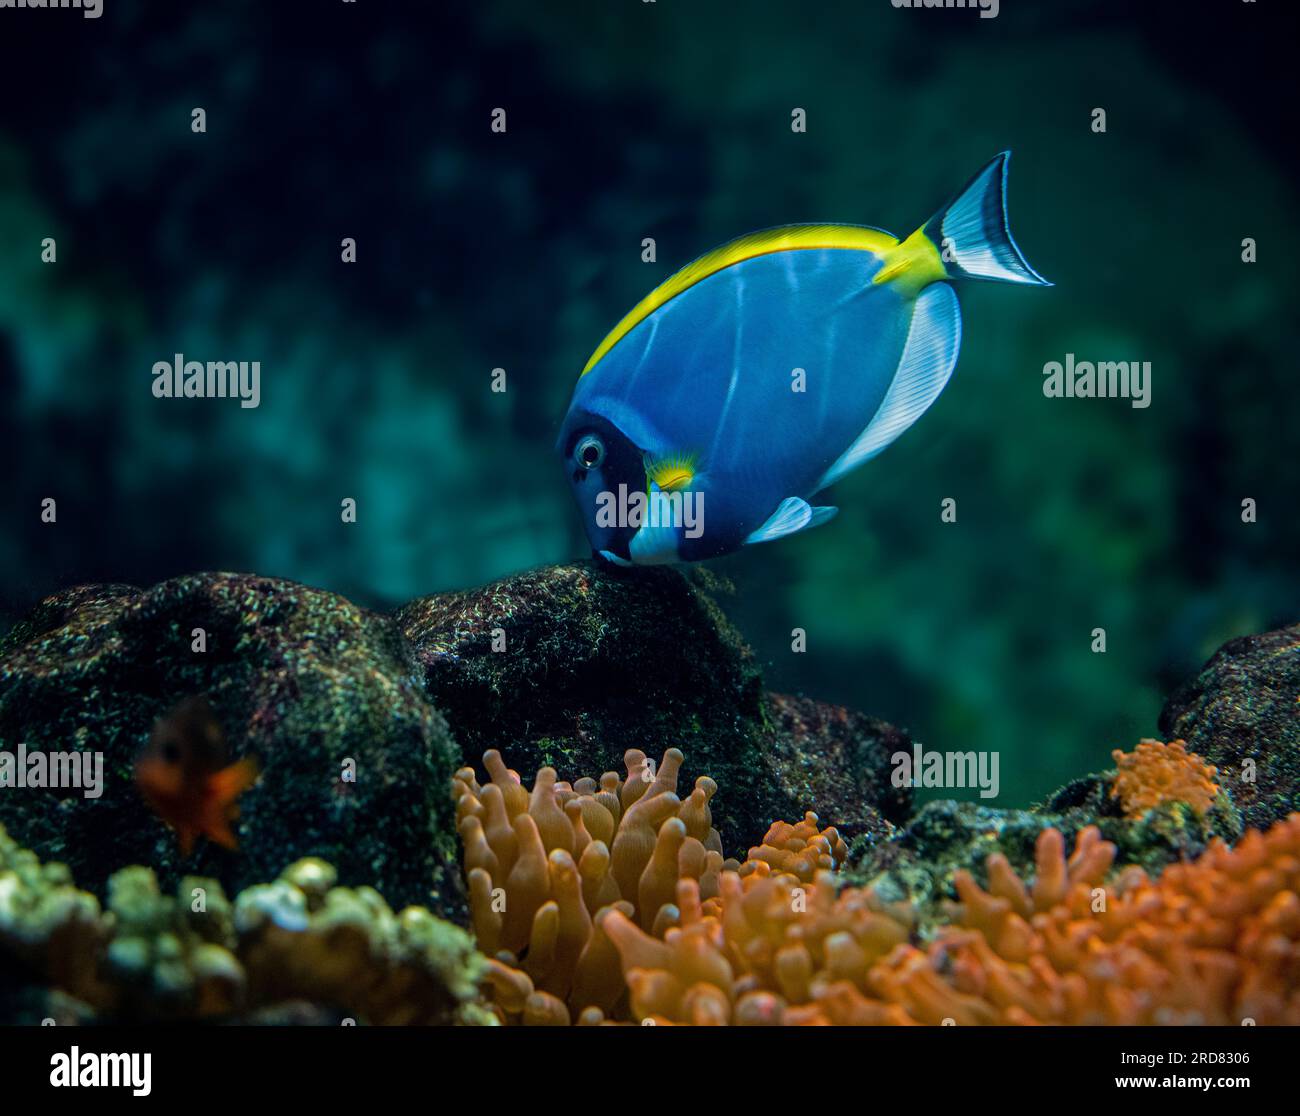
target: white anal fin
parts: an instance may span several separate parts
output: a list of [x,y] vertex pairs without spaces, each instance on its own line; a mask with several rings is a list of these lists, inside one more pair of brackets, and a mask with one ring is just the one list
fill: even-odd
[[908,336],[897,372],[878,410],[865,430],[823,476],[817,486],[820,491],[881,451],[913,424],[935,401],[946,385],[955,367],[961,339],[960,313],[955,293],[947,283],[936,283],[926,288],[918,295]]
[[832,506],[812,507],[802,498],[790,497],[783,500],[771,517],[759,528],[746,537],[745,544],[756,544],[782,538],[819,525],[834,517],[838,509]]
[[[679,561],[679,549],[680,535],[678,525],[670,520],[667,522],[644,522],[633,536],[629,544],[629,553],[633,563],[639,566],[665,564]],[[652,502],[664,491],[652,480],[648,486],[647,496]],[[682,499],[690,498],[687,492],[681,492]]]
[[672,526],[665,525],[656,527],[642,526],[633,536],[629,544],[629,550],[633,563],[637,565],[654,565],[672,563],[680,560],[678,552],[679,540],[678,530]]

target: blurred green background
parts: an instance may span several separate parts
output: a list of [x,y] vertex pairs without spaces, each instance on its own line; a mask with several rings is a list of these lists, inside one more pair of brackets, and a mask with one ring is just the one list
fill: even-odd
[[[909,233],[999,149],[1012,148],[1011,223],[1030,262],[1058,285],[1047,291],[977,284],[961,290],[965,335],[957,375],[929,415],[887,452],[834,489],[838,521],[806,536],[715,563],[736,588],[722,603],[760,654],[773,686],[844,703],[908,727],[930,747],[999,750],[1004,805],[1028,802],[1153,732],[1162,697],[1225,639],[1298,619],[1296,225],[1294,62],[1267,5],[1003,1],[998,18],[859,2],[485,0],[476,4],[108,1],[99,21],[62,11],[3,12],[0,31],[0,447],[0,628],[53,590],[91,579],[147,583],[196,569],[246,569],[334,589],[375,608],[586,554],[585,539],[551,445],[577,373],[604,333],[650,288],[704,250],[752,228],[797,221],[847,221]],[[151,366],[178,351],[193,359],[262,361],[262,405],[153,399]],[[1079,358],[1152,361],[1152,404],[1043,398],[1042,365],[1073,351]],[[57,527],[38,520],[45,496],[60,501]],[[359,523],[339,523],[343,497],[359,500]],[[356,266],[338,260],[344,236],[358,239]],[[1245,236],[1259,238],[1259,263],[1240,261]],[[207,109],[208,134],[191,134],[192,107]],[[490,133],[489,113],[507,108],[508,133]],[[45,236],[58,239],[58,264],[40,262]],[[957,499],[958,523],[939,522],[943,498]],[[790,131],[792,108],[808,111],[807,134]],[[658,263],[640,261],[645,236],[657,238]],[[807,630],[807,653],[790,652],[792,628]],[[494,367],[506,368],[509,391],[490,392]],[[1245,497],[1258,501],[1258,523],[1240,522]],[[1090,651],[1095,627],[1107,629],[1107,653]],[[1105,135],[1089,128],[1095,107],[1109,114]]]

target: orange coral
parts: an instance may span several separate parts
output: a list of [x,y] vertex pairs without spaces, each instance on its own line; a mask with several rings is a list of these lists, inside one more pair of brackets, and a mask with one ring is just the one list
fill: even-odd
[[918,945],[911,907],[883,903],[870,889],[837,889],[832,872],[846,852],[835,829],[820,830],[813,813],[796,825],[776,822],[743,864],[723,860],[708,805],[717,787],[704,777],[684,802],[674,792],[682,753],[671,749],[656,775],[641,752],[626,753],[628,775],[558,784],[551,768],[541,770],[530,794],[494,751],[484,757],[493,782],[481,788],[470,768],[457,773],[456,786],[475,930],[489,961],[488,986],[501,1020],[531,1024],[595,1024],[627,1018],[660,1024],[726,1025],[1030,1024],[1300,1023],[1300,813],[1264,832],[1250,831],[1233,850],[1216,839],[1197,862],[1171,866],[1155,882],[1133,867],[1110,879],[1116,849],[1092,826],[1081,831],[1067,860],[1063,835],[1051,828],[1038,836],[1034,878],[1024,883],[999,853],[987,858],[985,888],[964,870],[953,875],[958,902],[928,945]]
[[675,793],[682,752],[669,748],[657,772],[642,751],[625,752],[626,780],[611,772],[570,784],[558,781],[553,767],[540,770],[530,793],[494,749],[483,756],[491,781],[481,787],[472,769],[458,771],[454,783],[474,929],[482,951],[490,956],[489,979],[497,1008],[505,1020],[565,1024],[576,1014],[582,1022],[600,1021],[618,1005],[625,993],[616,953],[591,918],[611,905],[659,935],[679,917],[673,902],[677,881],[684,876],[696,881],[704,898],[715,896],[724,861],[708,803],[717,789],[713,780],[701,776],[684,801]]
[[[950,1015],[974,997],[992,1010],[981,1022],[1099,1024],[1241,1024],[1247,1017],[1260,1024],[1300,1024],[1300,813],[1262,833],[1250,830],[1232,850],[1217,839],[1194,863],[1172,865],[1154,882],[1138,868],[1124,869],[1111,890],[1098,886],[1115,852],[1093,829],[1083,830],[1068,868],[1063,861],[1061,834],[1047,829],[1038,842],[1039,883],[1029,895],[1010,870],[990,856],[988,892],[963,876],[957,887],[964,902],[957,927],[941,935],[926,961],[931,972],[945,971],[951,994],[933,1006]],[[1045,895],[1038,887],[1045,875],[1052,882]],[[900,972],[916,959],[900,959]]]
[[747,861],[739,868],[743,876],[758,869],[758,864],[763,864],[773,871],[792,875],[804,882],[811,882],[816,872],[820,870],[829,871],[843,862],[847,854],[847,846],[833,827],[818,831],[818,816],[810,811],[805,814],[804,820],[794,825],[780,821],[772,823],[760,846],[749,849]]
[[1199,816],[1203,816],[1209,809],[1218,793],[1217,768],[1202,763],[1200,756],[1186,751],[1184,741],[1176,740],[1168,744],[1144,738],[1130,754],[1117,749],[1112,754],[1119,770],[1110,790],[1111,797],[1119,799],[1127,818],[1136,819],[1158,805],[1173,802],[1184,802]]
[[707,914],[696,898],[693,880],[679,883],[680,925],[669,929],[663,942],[652,941],[617,910],[602,912],[599,926],[620,952],[634,1016],[645,1022],[706,1024],[908,1023],[906,1013],[896,1005],[868,1002],[852,988],[875,965],[908,939],[911,927],[910,911],[886,907],[869,891],[848,890],[837,899],[829,874],[822,871],[813,884],[760,870],[744,876],[735,871],[723,872],[717,913]]
[[[558,782],[553,768],[542,768],[529,793],[494,749],[483,756],[491,781],[481,786],[472,768],[457,771],[453,784],[469,886],[472,921],[482,951],[490,956],[488,977],[493,999],[504,1020],[536,1023],[600,1022],[622,1006],[626,993],[617,951],[602,929],[601,914],[613,910],[657,941],[673,926],[702,912],[717,915],[720,879],[724,871],[757,878],[775,875],[805,880],[842,862],[847,847],[834,829],[819,830],[815,813],[795,825],[775,822],[744,864],[724,859],[709,804],[718,787],[705,775],[683,801],[675,792],[683,753],[669,748],[657,772],[641,750],[625,752],[626,780],[612,772],[570,783]],[[692,909],[681,911],[679,888],[689,880]]]
[[1060,832],[1046,829],[1037,841],[1037,878],[1027,888],[1000,854],[989,857],[987,891],[963,871],[954,877],[961,904],[927,950],[907,944],[907,915],[879,904],[869,890],[847,889],[837,897],[825,874],[806,890],[786,879],[760,880],[752,887],[736,873],[722,873],[720,917],[688,919],[690,881],[681,884],[682,926],[669,930],[663,943],[652,942],[615,910],[601,915],[601,927],[619,949],[636,1016],[662,1023],[901,1024],[1181,1024],[1300,1023],[1300,817],[1299,813],[1264,834],[1252,830],[1233,850],[1216,840],[1196,863],[1172,866],[1154,883],[1135,867],[1123,871],[1111,889],[1102,886],[1116,851],[1093,827],[1083,830],[1068,862]]

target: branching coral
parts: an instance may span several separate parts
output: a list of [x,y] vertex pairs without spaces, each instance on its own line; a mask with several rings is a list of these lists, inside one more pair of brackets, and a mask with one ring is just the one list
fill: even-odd
[[483,963],[466,931],[437,918],[422,907],[410,906],[395,914],[375,889],[334,887],[334,870],[322,861],[309,858],[289,866],[275,883],[247,889],[235,899],[234,918],[239,957],[247,973],[250,1003],[266,1005],[299,998],[334,1005],[366,1022],[387,1025],[482,1022],[476,996]]
[[743,1025],[835,1022],[873,1024],[910,1022],[898,1006],[866,1001],[851,985],[908,939],[911,924],[906,910],[888,908],[867,891],[850,891],[837,898],[829,874],[820,872],[815,883],[805,884],[790,875],[755,872],[748,876],[724,871],[717,913],[706,913],[696,897],[694,881],[682,880],[678,890],[682,919],[659,943],[646,935],[616,910],[602,913],[599,926],[619,950],[634,1016],[644,1022]]
[[0,945],[50,982],[93,1007],[103,1019],[183,1019],[233,1017],[291,1002],[307,1001],[377,1024],[493,1021],[478,1001],[484,963],[466,932],[415,906],[395,914],[375,890],[336,887],[334,870],[321,860],[306,859],[289,866],[275,883],[247,888],[230,904],[216,881],[187,876],[174,896],[162,895],[152,869],[130,866],[110,876],[107,912],[93,895],[75,889],[63,864],[41,864],[33,854],[16,846],[0,826]]
[[133,865],[114,874],[109,881],[109,942],[103,972],[113,991],[105,1004],[117,1015],[159,1018],[211,1017],[230,1013],[245,1002],[245,973],[234,952],[230,905],[217,881],[195,877],[182,879],[176,898],[161,894],[153,869]]
[[815,813],[807,812],[803,821],[793,825],[780,821],[773,823],[759,846],[750,849],[745,863],[739,867],[742,875],[761,870],[757,865],[762,864],[775,873],[792,875],[802,882],[811,882],[818,871],[830,871],[845,861],[847,846],[833,827],[818,831],[818,819]]
[[[493,782],[482,787],[468,768],[455,779],[476,929],[489,960],[489,986],[500,1018],[534,1024],[598,1023],[620,1018],[662,1024],[1028,1024],[1300,1023],[1300,814],[1265,834],[1251,833],[1233,850],[1217,840],[1197,862],[1172,866],[1155,882],[1132,866],[1112,876],[1115,848],[1093,827],[1082,829],[1068,859],[1062,833],[1048,828],[1038,838],[1033,879],[1023,882],[1000,853],[987,857],[984,887],[967,871],[956,872],[949,921],[921,944],[910,907],[886,904],[868,889],[837,889],[832,870],[845,851],[834,829],[820,830],[814,814],[795,825],[777,822],[743,864],[722,860],[708,825],[712,783],[702,779],[686,804],[674,794],[681,754],[671,749],[653,779],[640,752],[627,753],[628,777],[558,783],[551,768],[540,772],[530,794],[495,751],[484,757]],[[1156,758],[1182,761],[1181,748]]]
[[1155,740],[1145,739],[1139,742],[1134,752],[1125,753],[1117,749],[1112,754],[1118,766],[1118,773],[1111,787],[1110,796],[1119,799],[1125,815],[1131,819],[1140,818],[1151,809],[1166,803],[1184,803],[1202,817],[1211,807],[1219,791],[1216,768],[1203,763],[1200,756],[1187,752],[1183,740],[1176,740],[1166,744]]
[[682,753],[670,748],[658,769],[635,749],[625,755],[627,774],[563,783],[546,767],[528,791],[496,752],[487,753],[488,784],[463,768],[453,780],[479,956],[466,933],[413,906],[396,915],[375,890],[338,887],[330,865],[311,859],[295,862],[272,884],[249,888],[229,903],[215,881],[187,877],[175,898],[163,896],[150,869],[129,867],[111,877],[107,911],[57,864],[44,865],[0,831],[0,946],[107,1018],[239,1018],[268,1007],[305,999],[374,1023],[511,1022],[545,1025],[626,1021],[696,1025],[849,1024],[1300,1024],[1300,813],[1229,848],[1216,839],[1195,862],[1172,865],[1155,881],[1133,866],[1114,873],[1115,848],[1092,827],[1081,830],[1069,858],[1061,832],[1047,828],[1038,836],[1033,877],[1022,880],[1000,853],[987,857],[982,883],[958,870],[946,924],[922,936],[911,907],[886,903],[869,889],[837,888],[845,843],[811,813],[794,825],[777,821],[743,862],[724,859],[710,808],[717,786],[702,776],[684,799],[676,793]]
[[42,864],[35,854],[17,845],[0,825],[0,945],[46,979],[88,1003],[100,1003],[106,993],[97,976],[97,959],[108,937],[108,927],[95,895],[76,889],[64,864]]

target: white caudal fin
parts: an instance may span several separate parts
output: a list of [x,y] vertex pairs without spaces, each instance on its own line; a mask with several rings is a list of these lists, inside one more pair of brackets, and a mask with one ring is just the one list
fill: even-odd
[[1009,151],[1003,151],[977,173],[952,203],[930,220],[923,231],[940,251],[949,278],[974,278],[1034,285],[1052,286],[1028,264],[1011,234],[1007,212],[1006,197]]

